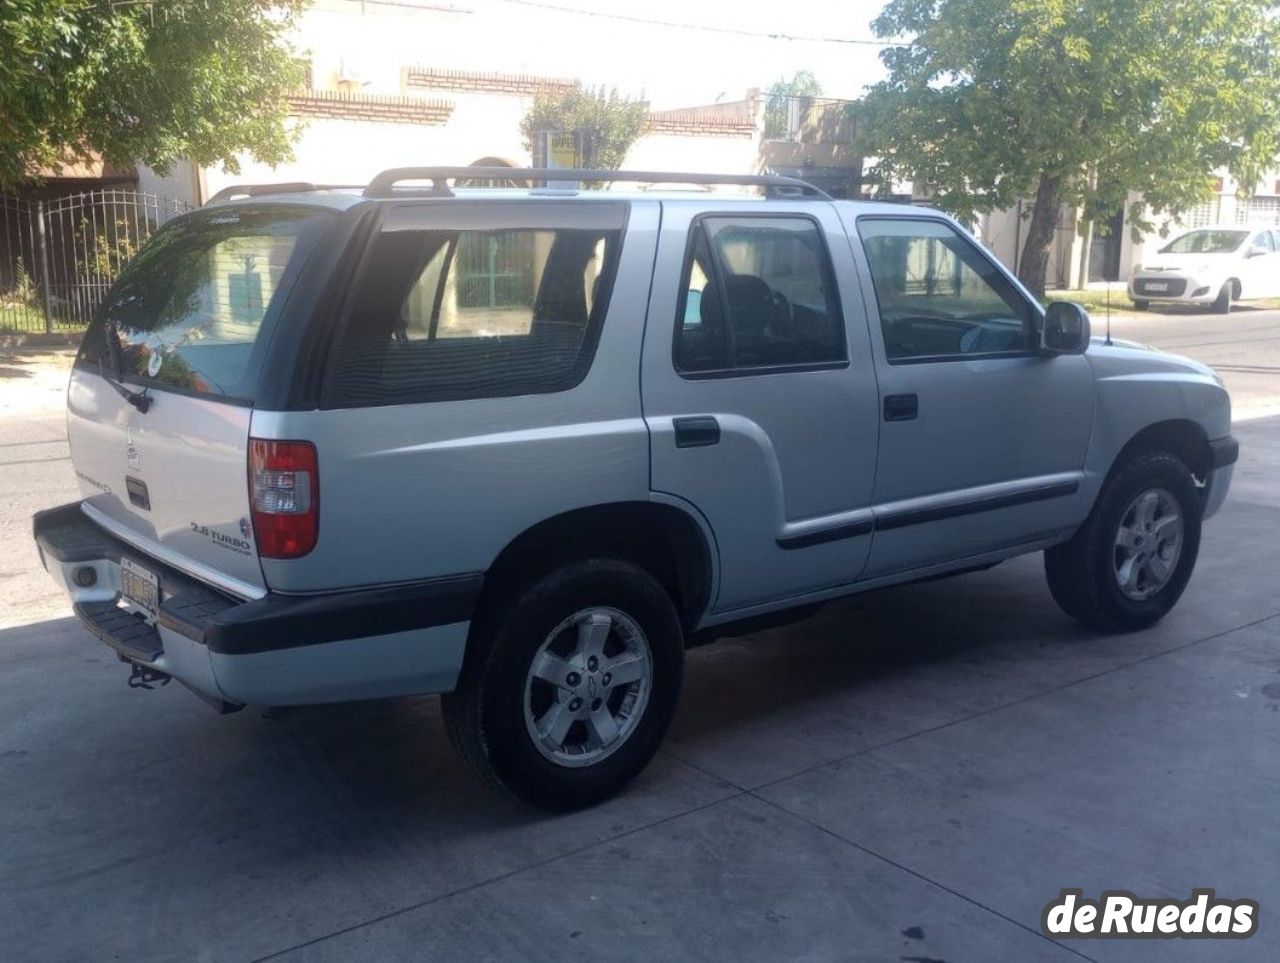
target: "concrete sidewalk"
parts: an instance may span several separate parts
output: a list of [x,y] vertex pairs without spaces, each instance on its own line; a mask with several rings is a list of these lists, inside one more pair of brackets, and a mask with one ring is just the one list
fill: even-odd
[[[483,791],[448,751],[434,698],[220,718],[176,684],[150,693],[125,689],[123,667],[68,619],[0,631],[0,960],[680,959],[1041,960],[1274,960],[1278,958],[1280,719],[1280,419],[1241,426],[1242,458],[1228,507],[1206,527],[1199,567],[1180,606],[1157,628],[1130,636],[1096,637],[1065,618],[1049,599],[1037,555],[957,579],[887,590],[829,606],[804,624],[692,652],[680,711],[668,747],[629,792],[595,810],[552,818]],[[1052,942],[1039,935],[1040,910],[1066,886],[1186,899],[1197,886],[1261,901],[1261,929],[1250,941]]]

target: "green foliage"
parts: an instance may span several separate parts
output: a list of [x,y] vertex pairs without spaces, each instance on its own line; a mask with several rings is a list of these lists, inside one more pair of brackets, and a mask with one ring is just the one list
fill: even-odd
[[141,243],[150,231],[144,231],[141,237],[136,238],[131,235],[128,222],[121,218],[107,224],[95,231],[92,223],[87,219],[82,219],[79,231],[82,248],[92,252],[86,266],[93,276],[100,280],[113,281],[125,264],[135,256]]
[[579,85],[560,91],[548,91],[537,95],[530,110],[522,120],[520,126],[526,149],[533,153],[536,139],[543,132],[576,136],[579,167],[615,170],[620,168],[629,149],[644,131],[648,113],[648,103],[620,95],[616,88],[589,88]]
[[[882,53],[890,77],[871,89],[859,116],[861,153],[879,158],[873,178],[910,180],[930,188],[936,204],[960,215],[1009,207],[1019,198],[1038,196],[1044,219],[1055,218],[1058,203],[1083,206],[1089,218],[1127,203],[1131,191],[1143,195],[1129,210],[1135,229],[1149,229],[1143,204],[1156,214],[1177,213],[1209,197],[1211,171],[1224,166],[1249,188],[1274,161],[1280,144],[1280,27],[1268,0],[891,0],[873,26],[880,37],[910,39]],[[1027,253],[1052,236],[1034,216]]]
[[780,79],[771,85],[766,92],[765,121],[765,137],[771,139],[780,139],[786,137],[788,124],[788,106],[790,98],[806,96],[816,96],[822,93],[821,85],[810,71],[802,70],[797,72],[789,79]]
[[0,188],[11,187],[39,171],[96,155],[120,167],[139,161],[164,173],[179,156],[236,172],[235,154],[246,151],[262,162],[275,163],[289,158],[292,138],[286,127],[287,95],[303,81],[304,71],[283,39],[305,0],[0,0]]
[[14,279],[12,287],[7,291],[0,295],[0,306],[9,307],[23,306],[33,308],[39,306],[40,302],[39,290],[34,280],[26,269],[23,258],[19,256],[14,261]]

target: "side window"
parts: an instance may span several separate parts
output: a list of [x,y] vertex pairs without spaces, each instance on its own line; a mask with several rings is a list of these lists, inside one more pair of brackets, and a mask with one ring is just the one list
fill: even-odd
[[685,270],[673,356],[678,371],[694,373],[842,362],[846,359],[844,329],[829,259],[818,225],[804,217],[713,216],[700,219],[694,227]]
[[1257,234],[1254,240],[1252,247],[1255,249],[1267,254],[1274,253],[1275,249],[1272,237],[1272,232],[1268,231],[1262,231]]
[[949,225],[939,221],[903,218],[862,218],[858,226],[877,296],[886,353],[889,360],[1027,352],[1035,343],[1035,316],[1033,306],[977,248]]
[[515,228],[495,230],[398,230],[382,232],[372,243],[336,353],[328,401],[336,405],[386,404],[551,392],[570,388],[585,376],[608,302],[609,285],[620,242],[620,228]]

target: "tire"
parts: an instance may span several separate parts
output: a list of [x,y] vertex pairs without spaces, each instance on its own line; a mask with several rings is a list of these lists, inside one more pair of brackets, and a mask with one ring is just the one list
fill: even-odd
[[1232,282],[1229,281],[1224,283],[1212,305],[1213,312],[1221,314],[1229,313],[1231,308],[1232,298]]
[[1134,299],[1132,302],[1134,310],[1141,311],[1145,311],[1149,309],[1151,301],[1138,299]]
[[[1109,632],[1133,631],[1155,624],[1171,609],[1184,591],[1196,563],[1201,533],[1201,501],[1189,470],[1179,458],[1164,452],[1141,453],[1118,467],[1104,484],[1093,510],[1072,540],[1045,551],[1045,570],[1050,591],[1058,605],[1069,615],[1092,628]],[[1166,560],[1172,555],[1170,542],[1159,540],[1169,532],[1169,518],[1175,506],[1181,517],[1181,540],[1171,566]],[[1151,504],[1148,493],[1156,493],[1155,549],[1152,553],[1152,527],[1142,532],[1140,498],[1144,507]],[[1125,538],[1132,540],[1137,529],[1146,548],[1122,548],[1119,544],[1122,522],[1126,527]],[[1124,568],[1122,562],[1145,551],[1160,558]],[[1119,581],[1128,573],[1136,581],[1125,590]],[[1158,576],[1162,567],[1167,571],[1162,585]]]
[[[484,654],[464,675],[457,690],[441,698],[445,723],[455,749],[483,781],[527,803],[563,812],[592,805],[615,794],[645,767],[658,748],[673,716],[682,683],[684,652],[682,626],[670,596],[652,574],[632,563],[606,557],[570,562],[516,592],[471,642]],[[631,673],[645,672],[637,655],[647,651],[650,669],[641,682],[613,683],[607,668],[628,662]],[[562,715],[573,718],[560,744],[554,734]],[[543,673],[561,681],[555,685],[534,674],[535,657]],[[613,721],[616,740],[607,743],[606,713]],[[543,740],[534,735],[540,724],[552,732]],[[592,639],[598,640],[600,655],[589,662],[587,652],[596,651]]]

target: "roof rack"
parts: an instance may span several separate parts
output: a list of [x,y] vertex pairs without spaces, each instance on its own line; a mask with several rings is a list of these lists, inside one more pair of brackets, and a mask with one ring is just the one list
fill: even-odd
[[558,168],[456,167],[403,167],[386,170],[376,175],[364,191],[364,196],[370,198],[389,198],[399,195],[395,185],[401,182],[414,180],[431,182],[431,187],[410,189],[442,197],[455,196],[448,182],[452,180],[524,180],[557,183],[587,181],[664,184],[735,185],[763,187],[766,198],[803,197],[831,200],[830,195],[803,180],[790,177],[769,175],[705,174],[682,172],[667,172]]
[[219,203],[235,199],[285,193],[305,193],[325,190],[348,189],[359,189],[364,185],[316,184],[305,182],[280,182],[280,183],[233,185],[224,188],[216,193],[204,203],[209,204]]

